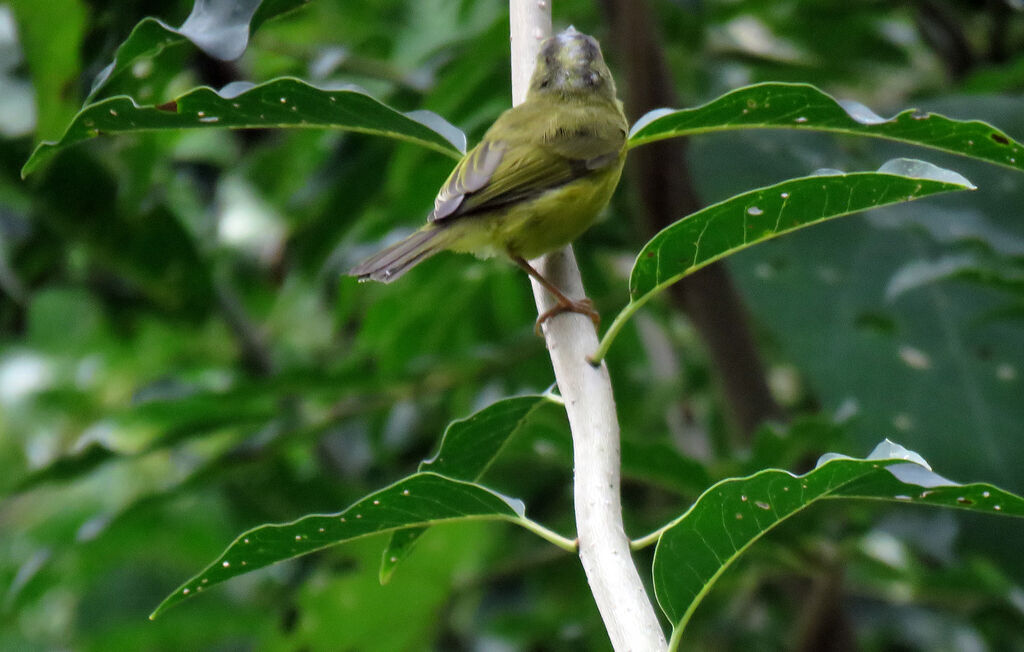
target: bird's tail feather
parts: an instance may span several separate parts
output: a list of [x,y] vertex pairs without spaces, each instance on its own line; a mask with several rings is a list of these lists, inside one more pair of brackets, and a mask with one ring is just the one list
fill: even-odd
[[346,273],[351,276],[357,276],[361,281],[370,279],[387,283],[394,281],[416,265],[444,249],[445,241],[445,229],[434,226],[427,226],[395,244],[388,247],[367,259]]

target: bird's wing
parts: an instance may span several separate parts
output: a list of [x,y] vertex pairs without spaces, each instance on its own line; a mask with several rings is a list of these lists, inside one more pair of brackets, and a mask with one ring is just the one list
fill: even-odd
[[435,208],[430,217],[430,222],[441,222],[464,215],[482,212],[543,193],[618,161],[624,139],[603,139],[599,145],[591,135],[551,133],[539,143],[533,142],[513,143],[486,139],[463,158],[442,187],[435,201]]
[[430,216],[429,222],[439,221],[453,216],[463,204],[466,196],[484,188],[492,178],[499,166],[507,149],[506,143],[499,141],[484,141],[465,155],[452,172],[435,199],[435,207]]

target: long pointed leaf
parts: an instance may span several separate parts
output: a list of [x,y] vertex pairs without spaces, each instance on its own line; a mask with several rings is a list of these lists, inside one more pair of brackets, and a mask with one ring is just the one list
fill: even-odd
[[726,130],[762,128],[780,128],[825,131],[895,140],[957,154],[1024,171],[1024,146],[993,126],[983,122],[954,120],[938,114],[907,110],[889,119],[882,118],[863,105],[852,101],[839,101],[811,85],[798,83],[761,83],[737,89],[701,106],[682,110],[660,109],[650,112],[637,121],[631,132],[629,146],[633,147],[663,139]]
[[634,264],[630,279],[630,303],[619,313],[606,333],[594,358],[599,361],[627,320],[655,294],[686,276],[717,260],[758,243],[801,228],[868,209],[922,198],[933,194],[975,188],[968,180],[956,173],[925,162],[908,159],[896,159],[885,164],[876,172],[843,173],[833,172],[795,179],[735,196],[694,213],[663,229],[643,247]]
[[[466,418],[453,421],[445,431],[439,451],[433,458],[420,464],[418,471],[436,473],[453,479],[471,482],[479,480],[511,437],[523,426],[534,411],[546,405],[559,405],[551,395],[529,395],[499,400]],[[410,554],[415,544],[427,528],[419,527],[393,532],[383,554],[379,575],[381,583],[389,581],[400,562]]]
[[284,77],[253,86],[236,81],[218,92],[206,87],[193,89],[172,101],[159,106],[141,106],[128,96],[114,96],[86,106],[77,114],[60,140],[41,142],[24,166],[21,174],[26,177],[57,150],[105,134],[166,130],[212,128],[268,128],[273,127],[330,128],[372,134],[413,142],[456,158],[460,156],[465,147],[465,135],[438,115],[425,111],[402,113],[382,103],[355,86],[327,91],[297,79]]
[[357,538],[413,526],[422,526],[448,521],[474,519],[511,521],[532,529],[533,524],[525,518],[522,504],[476,484],[457,481],[431,473],[418,473],[364,498],[345,510],[336,514],[310,515],[286,524],[260,526],[242,534],[209,566],[180,586],[160,604],[150,617],[154,618],[172,606],[215,585],[237,576],[269,565]]
[[744,478],[724,480],[708,489],[686,513],[663,529],[658,540],[653,567],[655,590],[660,605],[674,626],[673,644],[677,645],[682,631],[697,606],[721,574],[757,539],[789,517],[820,500],[847,498],[903,502],[962,509],[997,515],[1024,517],[1024,498],[983,483],[960,485],[934,473],[918,454],[885,440],[864,460],[833,454],[823,456],[814,470],[798,477],[783,470],[768,469]]

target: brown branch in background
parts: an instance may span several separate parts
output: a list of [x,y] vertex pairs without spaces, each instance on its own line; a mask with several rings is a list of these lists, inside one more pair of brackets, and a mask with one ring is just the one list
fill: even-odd
[[[672,297],[688,314],[707,347],[719,380],[733,425],[747,441],[759,424],[768,419],[782,417],[782,412],[769,391],[762,362],[749,325],[748,313],[724,265],[716,263],[672,286]],[[648,3],[644,0],[602,0],[614,43],[610,49],[618,60],[628,116],[632,121],[653,108],[678,107],[682,105],[674,87]],[[702,207],[690,179],[684,139],[675,138],[637,148],[630,153],[627,172],[642,203],[638,218],[650,235]]]
[[987,61],[996,64],[1003,64],[1009,60],[1009,50],[1007,46],[1008,29],[1011,18],[1009,3],[1005,0],[988,0],[989,31]]
[[[768,419],[782,417],[782,411],[769,391],[763,365],[750,328],[748,315],[724,265],[717,263],[673,286],[673,297],[687,312],[706,345],[722,387],[727,411],[746,442],[759,424]],[[620,79],[626,82],[627,113],[632,120],[655,107],[681,107],[660,43],[647,0],[602,0],[615,40],[614,52],[620,57]],[[676,138],[644,146],[631,152],[628,172],[640,198],[647,229],[652,233],[701,207],[688,170],[685,140]],[[842,582],[840,573],[817,586],[798,629],[796,649],[844,652],[853,648],[849,624],[841,608]],[[826,637],[829,630],[837,634],[830,640]]]
[[840,566],[836,564],[827,568],[822,576],[815,580],[807,598],[803,600],[804,608],[796,628],[796,641],[793,649],[797,652],[852,652],[857,649],[857,643],[851,625],[842,608],[844,575]]
[[915,9],[914,14],[915,23],[924,40],[935,53],[940,57],[951,80],[955,81],[963,79],[975,66],[977,61],[962,27],[962,22],[945,7],[932,0],[917,0],[913,4]]

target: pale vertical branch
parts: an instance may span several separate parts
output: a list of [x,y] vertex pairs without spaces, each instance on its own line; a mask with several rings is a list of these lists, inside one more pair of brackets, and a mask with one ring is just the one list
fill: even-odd
[[[544,333],[560,393],[564,399],[572,432],[574,451],[574,497],[580,556],[588,581],[615,650],[636,652],[663,651],[667,646],[659,621],[633,562],[623,525],[620,495],[620,464],[619,429],[610,379],[604,362],[596,368],[587,363],[587,356],[598,348],[597,336],[589,317],[574,313],[564,313],[545,321]],[[512,42],[512,92],[514,105],[524,100],[540,44],[551,32],[550,0],[510,0],[510,23]],[[586,296],[571,246],[530,262],[534,267],[571,297],[580,298]],[[539,314],[549,310],[557,303],[544,288],[531,279]]]

